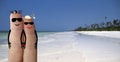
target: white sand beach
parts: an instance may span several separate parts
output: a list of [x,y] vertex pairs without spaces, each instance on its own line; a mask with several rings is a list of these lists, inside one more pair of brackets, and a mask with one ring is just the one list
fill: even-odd
[[75,32],[84,34],[89,35],[102,36],[114,38],[120,38],[120,34],[119,36],[120,32],[120,31],[77,31]]
[[[38,46],[38,62],[120,62],[120,34],[119,36],[120,32],[118,31],[80,31],[74,32],[76,31],[73,31],[69,32],[56,32],[52,33],[54,32],[48,34],[42,35],[41,34],[39,31],[38,35],[39,39]],[[3,44],[1,45],[0,43],[0,62],[7,62],[7,48],[8,50],[7,44]],[[7,42],[7,40],[4,41]],[[2,39],[1,41],[3,41]]]

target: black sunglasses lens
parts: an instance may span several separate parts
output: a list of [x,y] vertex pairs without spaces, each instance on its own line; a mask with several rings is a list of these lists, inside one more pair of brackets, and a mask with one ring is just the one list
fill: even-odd
[[20,22],[22,21],[22,18],[12,18],[12,22],[15,22],[17,19],[19,23]]
[[25,25],[29,24],[32,25],[35,23],[31,22],[24,22]]
[[24,22],[25,25],[29,24],[27,23],[29,22]]
[[35,23],[31,22],[28,24],[32,25]]
[[16,20],[16,18],[14,18],[13,17],[12,22],[15,22]]
[[20,18],[16,19],[20,22],[22,21],[22,18]]

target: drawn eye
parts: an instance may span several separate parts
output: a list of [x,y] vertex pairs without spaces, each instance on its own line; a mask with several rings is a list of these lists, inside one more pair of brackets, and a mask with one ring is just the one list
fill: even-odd
[[35,23],[31,22],[28,24],[32,25]]
[[25,25],[29,24],[27,23],[29,22],[24,22]]
[[25,25],[29,24],[32,25],[35,23],[31,22],[24,22]]
[[20,23],[22,20],[22,18],[17,18],[17,19]]
[[15,22],[16,20],[16,18],[12,18],[12,22]]

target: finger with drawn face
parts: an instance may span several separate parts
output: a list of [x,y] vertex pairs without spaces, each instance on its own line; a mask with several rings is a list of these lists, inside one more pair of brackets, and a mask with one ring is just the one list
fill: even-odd
[[23,56],[23,49],[21,47],[22,39],[21,41],[23,30],[23,23],[22,14],[18,11],[14,10],[16,11],[12,11],[10,15],[10,30],[8,36],[8,44],[9,48],[8,53],[8,62],[22,62]]
[[37,62],[37,34],[35,29],[35,25],[32,18],[29,16],[25,16],[24,21],[24,29],[26,37],[26,45],[24,51],[24,62]]

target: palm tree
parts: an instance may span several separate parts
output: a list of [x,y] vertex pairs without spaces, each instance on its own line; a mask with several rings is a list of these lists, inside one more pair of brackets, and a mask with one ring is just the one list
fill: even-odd
[[111,22],[107,22],[106,25],[106,27],[111,27],[112,25],[112,23]]
[[118,27],[119,25],[119,21],[120,20],[116,19],[114,20],[113,21],[114,27]]
[[101,23],[100,24],[100,28],[104,28],[105,27],[105,23],[103,22]]
[[105,21],[106,21],[108,17],[106,15],[105,17]]
[[120,27],[120,19],[118,22],[118,26]]
[[92,23],[91,28],[94,29],[95,27],[94,23],[93,25]]

